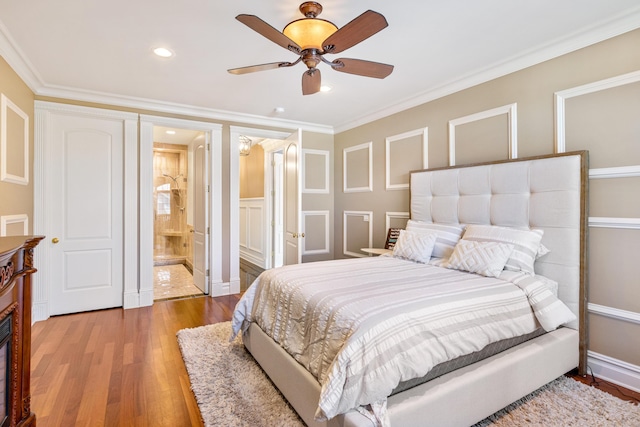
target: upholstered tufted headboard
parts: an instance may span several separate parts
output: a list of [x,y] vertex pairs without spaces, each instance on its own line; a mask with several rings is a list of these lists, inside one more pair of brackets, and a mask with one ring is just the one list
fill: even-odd
[[550,278],[559,283],[558,296],[576,315],[580,321],[568,326],[581,331],[581,353],[586,354],[586,245],[588,162],[588,152],[582,151],[547,156],[472,165],[411,172],[411,219],[439,223],[486,224],[518,228],[543,229],[544,233],[542,243],[552,251],[538,260],[535,266],[536,273]]

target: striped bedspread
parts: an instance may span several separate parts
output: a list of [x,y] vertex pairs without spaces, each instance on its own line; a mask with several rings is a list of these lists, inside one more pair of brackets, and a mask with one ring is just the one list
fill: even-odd
[[[553,294],[546,285],[532,277],[511,273],[507,280],[486,277],[389,257],[372,257],[294,265],[266,271],[260,275],[240,300],[233,314],[234,335],[247,328],[250,322],[255,322],[293,357],[317,378],[322,388],[316,416],[318,420],[330,419],[338,414],[363,407],[376,408],[377,422],[383,426],[386,398],[401,381],[423,376],[435,365],[479,350],[490,343],[532,332],[541,324],[547,331],[573,319],[573,315]],[[544,319],[538,323],[537,315]]]

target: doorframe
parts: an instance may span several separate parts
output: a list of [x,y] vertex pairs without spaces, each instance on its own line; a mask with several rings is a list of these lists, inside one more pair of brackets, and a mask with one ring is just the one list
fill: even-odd
[[[51,214],[50,209],[56,201],[51,200],[51,192],[47,181],[49,162],[49,143],[51,130],[49,126],[52,114],[80,116],[122,121],[124,130],[123,173],[124,192],[123,197],[123,225],[124,229],[123,244],[123,307],[126,300],[125,295],[138,290],[138,188],[137,184],[138,176],[138,114],[126,112],[35,100],[34,105],[35,122],[34,127],[34,234],[49,235],[52,226],[50,222]],[[42,273],[33,276],[33,287],[32,322],[49,319],[50,315],[50,306],[49,293],[51,285],[50,277],[52,249],[50,240],[36,247],[35,265]]]
[[[239,226],[240,211],[239,206],[240,199],[239,186],[239,136],[244,135],[252,137],[279,140],[283,140],[290,136],[293,132],[299,132],[298,128],[291,131],[276,131],[254,128],[234,126],[230,126],[230,193],[229,216],[230,240],[229,262],[230,264],[230,286],[228,294],[240,293],[240,276],[239,261],[240,257]],[[267,144],[263,146],[265,153],[265,164],[269,153],[278,148],[272,148]],[[269,197],[264,197],[265,203],[265,211],[270,212],[272,203]],[[267,232],[265,239],[265,248],[271,248],[271,233]],[[270,194],[272,185],[267,183],[268,179],[265,180],[265,194]],[[265,231],[270,223],[270,215],[265,215]],[[267,177],[267,170],[265,167],[265,178]],[[270,167],[270,161],[269,164],[264,166]],[[286,146],[283,142],[282,147]]]
[[208,277],[209,296],[215,296],[223,288],[222,273],[222,175],[221,171],[222,161],[222,124],[147,115],[140,115],[140,155],[139,168],[140,202],[139,206],[140,230],[140,251],[139,292],[134,295],[125,296],[125,301],[132,305],[124,307],[126,308],[146,306],[153,305],[153,221],[149,220],[153,217],[153,126],[159,126],[201,131],[205,134],[206,142],[209,146],[209,174],[208,178],[209,192],[209,251],[208,262],[210,273]]

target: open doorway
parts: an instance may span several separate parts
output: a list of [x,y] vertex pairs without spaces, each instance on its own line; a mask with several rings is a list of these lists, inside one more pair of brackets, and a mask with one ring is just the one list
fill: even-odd
[[[245,290],[263,270],[286,264],[286,237],[285,222],[287,201],[285,187],[286,153],[292,142],[290,138],[294,138],[296,145],[299,138],[299,131],[293,134],[255,129],[231,127],[232,151],[237,145],[238,200],[238,220],[237,249],[239,290]],[[295,199],[294,214],[297,215],[299,211],[298,197],[295,193],[291,199]],[[242,149],[248,138],[251,148],[243,153]],[[231,262],[235,258],[232,245]],[[295,174],[299,168],[294,167]],[[232,218],[234,209],[232,206]]]
[[159,126],[154,126],[153,131],[153,270],[154,301],[204,295],[207,291],[205,283],[206,269],[206,228],[206,192],[202,190],[206,185],[207,170],[206,157],[206,135],[201,131]]

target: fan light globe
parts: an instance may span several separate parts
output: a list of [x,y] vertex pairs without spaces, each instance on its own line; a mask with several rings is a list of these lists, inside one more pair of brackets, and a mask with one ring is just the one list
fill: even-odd
[[322,50],[322,43],[330,36],[339,29],[334,24],[325,20],[313,18],[304,18],[290,23],[284,28],[283,33],[289,38],[298,44],[302,50],[309,49],[315,49]]

